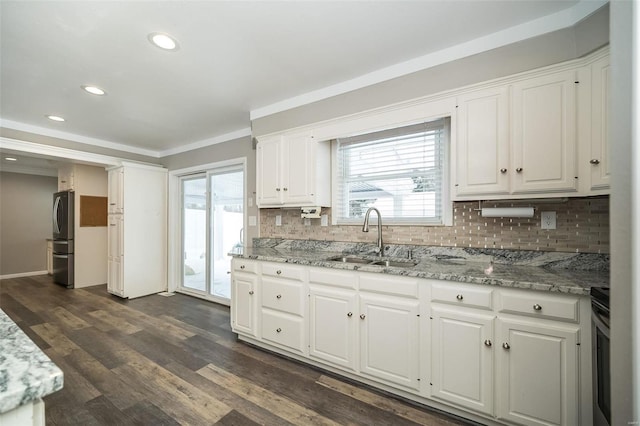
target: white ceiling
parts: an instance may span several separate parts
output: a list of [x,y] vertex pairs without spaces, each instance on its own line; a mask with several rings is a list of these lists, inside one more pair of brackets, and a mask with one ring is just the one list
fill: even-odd
[[[249,134],[250,119],[390,78],[428,66],[433,55],[483,39],[484,49],[571,24],[602,5],[603,1],[390,1],[308,1],[304,2],[240,1],[0,1],[1,24],[0,31],[0,118],[4,127],[110,146],[156,157],[204,144]],[[153,32],[167,32],[179,41],[180,49],[169,53],[150,44],[146,37]],[[98,85],[108,92],[103,98],[90,95],[79,89],[84,84]],[[44,117],[49,113],[67,118],[64,123],[54,123]]]

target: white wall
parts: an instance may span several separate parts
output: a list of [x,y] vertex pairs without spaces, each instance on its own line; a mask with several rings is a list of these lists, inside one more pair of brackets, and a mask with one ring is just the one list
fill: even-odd
[[107,283],[107,227],[80,227],[80,195],[107,197],[108,185],[107,171],[103,168],[83,165],[75,165],[75,242],[74,254],[75,258],[75,287],[79,288]]

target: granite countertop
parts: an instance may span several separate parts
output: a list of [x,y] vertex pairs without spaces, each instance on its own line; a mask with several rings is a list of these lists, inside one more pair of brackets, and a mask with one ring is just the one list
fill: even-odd
[[[323,267],[346,270],[352,270],[477,284],[555,292],[579,295],[589,295],[591,287],[609,287],[608,262],[605,266],[600,255],[593,255],[582,256],[571,253],[553,253],[451,249],[431,248],[418,248],[413,260],[419,263],[412,268],[354,264],[328,260],[330,257],[358,254],[375,259],[375,255],[368,253],[361,247],[306,243],[279,244],[259,244],[253,247],[237,247],[230,253],[233,257]],[[392,246],[385,258],[407,259],[406,250],[404,257],[398,256],[402,249]],[[598,265],[597,270],[593,270],[593,265]]]
[[31,402],[62,389],[63,385],[63,373],[26,335],[4,312],[0,309],[0,414],[10,411],[20,406]]

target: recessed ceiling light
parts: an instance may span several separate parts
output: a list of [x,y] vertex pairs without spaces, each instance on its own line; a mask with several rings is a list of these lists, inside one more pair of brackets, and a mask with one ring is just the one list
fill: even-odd
[[11,157],[5,157],[5,160],[10,161],[17,161],[17,158]]
[[81,88],[87,92],[91,94],[98,95],[104,95],[107,93],[102,89],[101,88],[94,86],[86,85],[82,85]]
[[178,50],[178,44],[176,40],[172,37],[166,34],[162,33],[152,33],[148,35],[148,40],[155,45],[165,50]]
[[51,120],[54,121],[60,122],[64,122],[66,120],[62,117],[53,115],[47,115],[46,117]]

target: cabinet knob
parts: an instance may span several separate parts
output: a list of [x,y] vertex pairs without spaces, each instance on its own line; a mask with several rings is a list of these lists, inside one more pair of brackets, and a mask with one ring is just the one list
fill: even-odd
[[254,293],[253,289],[252,291],[251,289],[249,292],[249,295],[253,295]]
[[533,307],[534,310],[536,311],[540,311],[542,310],[542,306],[538,304],[534,304]]
[[523,169],[522,167],[518,167],[520,168],[516,168],[516,172],[519,173],[520,173],[524,170]]
[[288,188],[284,187],[283,190],[284,191],[288,191]]
[[281,270],[277,270],[276,272],[279,276],[281,274]]
[[360,319],[364,320],[365,318],[365,314],[360,314]]
[[241,265],[240,268],[241,269],[245,269],[245,265]]
[[600,162],[600,160],[596,159],[592,159],[591,161],[590,159],[590,164],[595,165],[599,164]]
[[347,315],[348,317],[352,317],[353,315],[353,313],[352,312],[348,312]]
[[279,193],[280,189],[281,188],[276,188],[276,192],[277,190]]
[[488,339],[484,341],[484,345],[488,347],[491,347],[492,345],[492,344],[491,340]]
[[277,328],[276,331],[278,333],[280,333],[282,331],[281,328]]
[[502,344],[502,346],[505,350],[509,350],[510,349],[510,345],[506,342]]
[[456,299],[461,301],[462,299],[463,301],[463,296],[462,294],[458,294],[456,297]]
[[502,174],[506,173],[507,171],[507,169],[505,168],[501,168],[500,171]]
[[278,299],[281,299],[282,296],[279,294],[275,297]]

